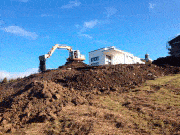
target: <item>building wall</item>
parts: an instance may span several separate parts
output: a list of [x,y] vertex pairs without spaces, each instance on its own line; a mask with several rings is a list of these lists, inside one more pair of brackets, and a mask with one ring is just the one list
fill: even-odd
[[170,44],[168,45],[172,47],[168,48],[170,56],[171,55],[172,56],[179,57],[180,55],[180,35],[178,35],[178,36],[168,42]]
[[125,64],[125,57],[124,56],[126,55],[122,54],[116,54],[118,55],[114,55],[113,58],[113,65],[118,64]]
[[[138,64],[143,64],[145,63],[141,61],[140,58],[137,57],[132,54],[125,52],[115,49],[116,50],[115,53],[108,54],[108,57],[107,54],[106,55],[105,50],[107,53],[110,48],[113,53],[112,47],[111,49],[110,47],[108,48],[104,48],[89,52],[89,65],[93,65],[94,66],[110,64],[114,65],[119,64],[135,64],[140,63]],[[111,60],[110,58],[111,56]],[[119,51],[121,52],[118,52]]]
[[113,65],[116,64],[135,64],[140,63],[138,64],[143,64],[145,63],[141,61],[140,58],[137,57],[132,55],[133,54],[125,53],[123,54],[118,54],[113,57],[114,58],[113,61]]
[[104,65],[105,63],[105,55],[102,53],[103,49],[98,49],[100,50],[94,51],[89,53],[89,64],[95,66],[100,65]]
[[180,55],[180,44],[178,42],[177,44],[174,44],[170,47],[172,48],[168,50],[171,51],[168,53],[172,56],[179,57]]

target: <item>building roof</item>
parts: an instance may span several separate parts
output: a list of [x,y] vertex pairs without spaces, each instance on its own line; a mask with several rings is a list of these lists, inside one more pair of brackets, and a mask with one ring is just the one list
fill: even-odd
[[95,50],[89,52],[89,53],[97,51],[102,50],[103,53],[107,55],[111,55],[121,53],[121,54],[125,54],[129,56],[139,58],[137,57],[132,54],[128,52],[126,52],[118,49],[117,50],[115,46],[111,46],[109,47],[102,48]]
[[124,54],[125,52],[117,49],[115,48],[111,48],[109,49],[101,51],[103,52],[103,53],[108,55],[119,54],[119,53]]
[[174,38],[168,42],[170,45],[178,42],[180,43],[180,35],[178,35],[178,36]]
[[113,46],[109,46],[111,47],[106,47],[94,50],[89,52],[89,53],[101,50],[106,50],[111,49],[116,47]]

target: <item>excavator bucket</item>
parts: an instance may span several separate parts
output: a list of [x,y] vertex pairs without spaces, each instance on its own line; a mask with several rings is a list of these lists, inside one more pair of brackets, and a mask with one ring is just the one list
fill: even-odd
[[46,60],[40,60],[39,68],[39,72],[43,72],[46,71]]

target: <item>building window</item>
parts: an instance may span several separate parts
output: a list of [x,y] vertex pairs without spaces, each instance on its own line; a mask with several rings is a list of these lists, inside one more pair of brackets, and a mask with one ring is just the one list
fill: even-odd
[[99,61],[99,56],[91,58],[91,62],[95,61]]
[[106,58],[109,60],[111,60],[111,56],[107,55],[106,54]]
[[94,66],[98,66],[99,64],[99,62],[95,62],[97,63],[93,63],[90,65]]

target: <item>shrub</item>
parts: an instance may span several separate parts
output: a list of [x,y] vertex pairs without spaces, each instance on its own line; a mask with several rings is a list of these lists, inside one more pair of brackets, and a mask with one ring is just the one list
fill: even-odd
[[8,81],[6,77],[2,80],[3,81],[0,83],[6,84],[4,83],[8,83]]

